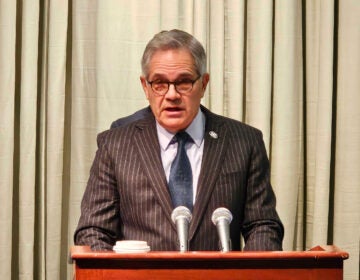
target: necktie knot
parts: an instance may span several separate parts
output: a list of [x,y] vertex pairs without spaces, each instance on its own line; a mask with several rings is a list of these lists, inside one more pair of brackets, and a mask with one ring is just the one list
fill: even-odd
[[193,141],[191,137],[187,132],[183,131],[180,132],[179,132],[173,137],[174,142],[178,142],[179,145],[183,145],[187,143],[187,142],[191,142]]

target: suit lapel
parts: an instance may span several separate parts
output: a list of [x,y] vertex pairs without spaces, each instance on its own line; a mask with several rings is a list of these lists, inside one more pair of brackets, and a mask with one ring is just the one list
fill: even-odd
[[166,216],[174,228],[176,230],[175,226],[171,220],[171,213],[173,209],[171,198],[169,193],[164,170],[162,164],[160,152],[160,148],[156,128],[154,117],[150,116],[137,122],[136,126],[136,130],[134,134],[134,143],[138,150],[141,163],[145,172],[149,179],[155,195],[159,202],[159,204],[163,209]]
[[196,198],[193,213],[193,219],[190,225],[189,234],[189,239],[191,240],[195,233],[203,217],[212,193],[214,186],[219,174],[227,146],[226,127],[224,126],[222,121],[209,111],[203,108],[202,109],[206,116],[206,123],[204,137],[204,147],[201,171],[200,173]]

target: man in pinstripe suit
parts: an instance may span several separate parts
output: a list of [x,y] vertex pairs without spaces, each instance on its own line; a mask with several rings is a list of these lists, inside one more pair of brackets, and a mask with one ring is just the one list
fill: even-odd
[[173,136],[180,131],[186,131],[191,137],[193,141],[186,144],[186,152],[190,160],[193,177],[193,218],[189,227],[189,250],[219,250],[219,241],[216,228],[211,221],[211,215],[217,207],[227,207],[234,217],[230,227],[230,236],[233,250],[241,250],[240,237],[242,233],[245,241],[245,250],[282,250],[283,227],[275,208],[275,197],[270,182],[269,163],[260,131],[240,122],[214,114],[200,104],[209,80],[209,75],[206,71],[206,56],[202,45],[190,34],[177,30],[157,33],[148,44],[143,54],[141,83],[150,106],[125,120],[120,120],[114,123],[111,129],[98,135],[98,148],[81,206],[81,216],[74,237],[76,245],[90,245],[93,250],[111,250],[116,240],[146,240],[153,250],[178,250],[177,233],[171,218],[173,206],[168,184],[171,163],[176,154],[177,144],[172,142]]

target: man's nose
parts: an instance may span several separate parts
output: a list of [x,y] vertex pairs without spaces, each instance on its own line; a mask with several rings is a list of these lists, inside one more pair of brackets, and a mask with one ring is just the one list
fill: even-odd
[[176,91],[175,86],[174,84],[170,84],[169,87],[168,92],[166,94],[166,98],[171,99],[178,99],[180,96],[180,94]]

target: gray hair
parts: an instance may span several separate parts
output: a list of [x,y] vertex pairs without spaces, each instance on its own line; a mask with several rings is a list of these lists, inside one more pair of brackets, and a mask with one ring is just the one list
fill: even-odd
[[151,59],[155,52],[160,51],[178,49],[185,49],[189,51],[192,56],[194,60],[194,65],[196,70],[198,74],[203,75],[206,71],[206,56],[205,51],[202,45],[195,37],[188,33],[177,29],[175,29],[168,31],[162,31],[154,36],[148,43],[144,51],[141,62],[142,71],[143,75],[147,77],[149,69],[149,64]]

